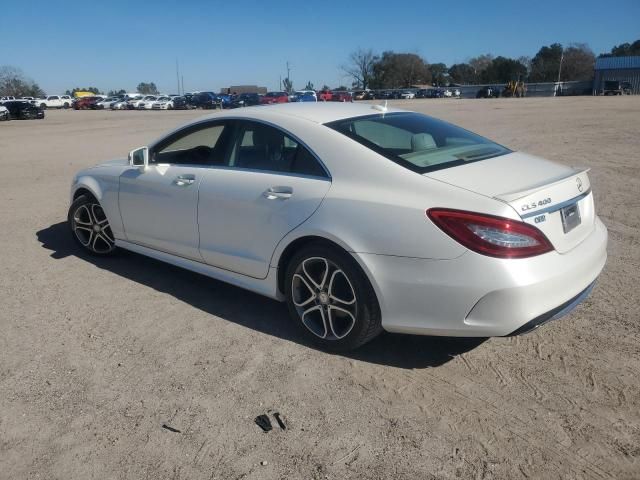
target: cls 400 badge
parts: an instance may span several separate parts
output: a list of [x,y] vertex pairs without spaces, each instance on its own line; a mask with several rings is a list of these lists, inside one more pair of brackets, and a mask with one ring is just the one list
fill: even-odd
[[536,209],[552,203],[552,202],[551,198],[546,198],[537,202],[530,202],[532,203],[522,205],[521,210],[524,212]]

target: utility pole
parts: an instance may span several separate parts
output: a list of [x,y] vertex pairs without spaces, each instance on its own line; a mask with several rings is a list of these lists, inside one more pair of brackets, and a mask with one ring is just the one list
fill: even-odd
[[180,77],[179,72],[178,59],[176,59],[176,75],[178,91],[177,93],[180,94]]
[[184,76],[181,76],[181,88],[182,92],[181,95],[184,95],[185,92],[184,87]]
[[557,83],[555,91],[555,95],[557,96],[558,89],[560,89],[561,72],[563,60],[563,50],[565,49],[562,49],[561,54],[558,73]]

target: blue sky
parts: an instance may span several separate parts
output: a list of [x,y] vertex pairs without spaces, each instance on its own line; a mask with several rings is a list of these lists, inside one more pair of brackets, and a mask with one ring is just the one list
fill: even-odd
[[119,0],[86,2],[46,0],[23,0],[19,2],[4,1],[1,10],[0,65],[12,65],[20,68],[52,95],[77,86],[96,86],[102,90],[119,89],[133,90],[140,81],[154,81],[163,92],[177,91],[175,65],[178,58],[186,90],[216,90],[230,84],[257,84],[277,89],[280,76],[286,76],[286,61],[291,63],[291,76],[295,87],[302,88],[310,79],[318,89],[325,83],[332,87],[349,83],[338,68],[357,47],[418,53],[431,62],[458,63],[483,53],[516,57],[535,54],[540,46],[552,43],[587,42],[596,54],[610,50],[613,45],[640,39],[640,0],[619,0],[607,3],[600,0],[540,0],[536,2],[459,0],[454,2],[406,1],[318,2],[313,5],[298,1],[266,2],[236,0],[224,2],[198,0],[137,2]]

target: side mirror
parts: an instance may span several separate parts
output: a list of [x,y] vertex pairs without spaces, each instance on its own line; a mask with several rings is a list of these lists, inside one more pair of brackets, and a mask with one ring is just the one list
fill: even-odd
[[149,152],[148,147],[142,147],[132,150],[129,154],[129,161],[130,165],[134,167],[138,167],[141,172],[144,172],[148,166],[149,160]]

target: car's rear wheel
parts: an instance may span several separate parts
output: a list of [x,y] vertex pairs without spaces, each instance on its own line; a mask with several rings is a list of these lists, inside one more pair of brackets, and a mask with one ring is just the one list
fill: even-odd
[[296,253],[288,264],[285,282],[285,293],[290,315],[313,342],[328,350],[339,351],[353,350],[371,340],[382,331],[380,309],[372,286],[356,262],[347,253],[323,244],[313,244]]
[[40,106],[41,109],[47,109],[47,105],[45,103],[41,103]]
[[104,256],[113,253],[115,249],[115,240],[112,231],[105,213],[100,204],[93,198],[88,195],[80,195],[72,204],[68,213],[68,221],[74,240],[83,248],[91,254]]

